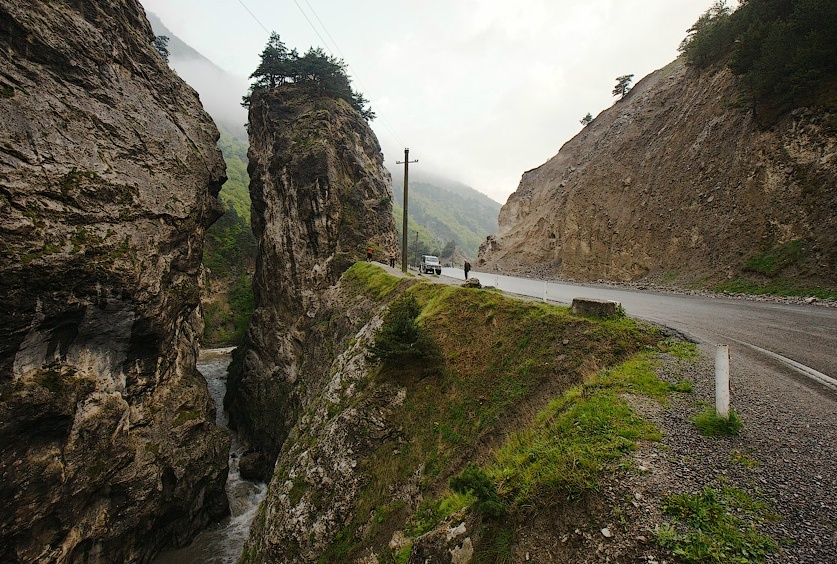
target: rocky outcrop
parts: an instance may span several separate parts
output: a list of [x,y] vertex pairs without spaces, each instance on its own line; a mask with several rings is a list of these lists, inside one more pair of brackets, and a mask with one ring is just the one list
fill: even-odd
[[0,562],[144,562],[164,543],[186,543],[200,527],[228,511],[224,490],[228,439],[214,424],[213,406],[195,363],[199,331],[199,274],[204,231],[221,213],[216,196],[225,179],[223,161],[215,143],[219,134],[194,93],[167,66],[152,47],[153,33],[137,0],[46,2],[0,1],[0,257]]
[[254,283],[256,307],[242,350],[237,353],[225,403],[231,412],[231,422],[251,445],[261,451],[272,463],[294,422],[323,384],[328,369],[323,357],[325,347],[312,345],[310,335],[324,293],[351,264],[364,258],[368,244],[381,256],[397,244],[392,210],[391,182],[376,138],[364,119],[344,101],[323,96],[307,84],[287,85],[276,89],[258,91],[252,96],[249,117],[250,147],[248,154],[252,203],[252,226],[260,247]]
[[[399,436],[399,422],[392,414],[405,400],[406,389],[394,382],[372,382],[373,370],[367,357],[376,329],[381,326],[381,305],[349,282],[344,282],[321,295],[322,303],[314,319],[314,326],[305,339],[306,358],[301,371],[309,382],[300,386],[295,395],[303,399],[305,410],[287,432],[287,438],[277,458],[267,495],[254,522],[242,561],[250,563],[284,563],[340,560],[336,555],[327,551],[358,510],[358,498],[362,489],[369,485],[371,469],[370,458],[382,444]],[[414,501],[418,489],[414,486],[408,494],[394,491],[392,497],[405,503]]]
[[626,97],[603,112],[543,166],[525,173],[518,188],[501,210],[499,231],[482,245],[480,266],[485,269],[579,280],[603,279],[628,281],[657,276],[679,283],[712,284],[738,275],[747,267],[757,274],[772,275],[779,271],[752,263],[753,258],[776,249],[793,251],[780,274],[801,283],[837,287],[837,115],[813,109],[797,109],[769,129],[761,128],[746,102],[742,100],[736,78],[726,69],[709,70],[699,75],[679,60],[641,80]]

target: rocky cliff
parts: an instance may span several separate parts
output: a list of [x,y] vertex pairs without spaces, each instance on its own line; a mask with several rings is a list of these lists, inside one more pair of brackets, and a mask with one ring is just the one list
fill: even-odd
[[511,195],[499,214],[499,231],[482,245],[480,268],[570,279],[631,281],[648,277],[673,283],[711,285],[746,274],[761,282],[781,277],[802,285],[837,286],[837,114],[813,108],[798,108],[768,129],[760,127],[748,104],[743,100],[735,77],[726,69],[716,69],[697,74],[679,60],[641,80],[630,93],[596,118],[544,165],[525,173],[516,192]]
[[354,261],[365,259],[366,246],[371,244],[379,258],[396,245],[396,233],[392,214],[391,183],[376,137],[360,114],[343,101],[320,95],[306,83],[256,91],[252,97],[249,116],[250,149],[248,153],[252,204],[251,220],[259,251],[254,282],[256,307],[243,348],[239,351],[225,400],[233,423],[254,448],[262,452],[269,468],[294,422],[323,383],[328,368],[323,361],[324,349],[313,348],[308,338],[324,293]]
[[213,407],[195,363],[200,321],[198,313],[200,261],[205,230],[221,213],[216,197],[225,178],[223,161],[215,143],[219,134],[194,93],[167,66],[152,47],[153,33],[136,0],[35,2],[0,1],[0,257],[0,562],[146,562],[162,543],[186,543],[200,527],[227,512],[224,488],[228,439],[213,423]]

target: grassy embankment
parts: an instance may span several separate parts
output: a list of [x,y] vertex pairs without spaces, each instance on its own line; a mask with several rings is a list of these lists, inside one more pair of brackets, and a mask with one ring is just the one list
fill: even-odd
[[[508,298],[496,291],[476,290],[418,282],[407,287],[372,264],[361,263],[349,270],[343,279],[385,300],[398,290],[413,296],[422,308],[417,323],[436,342],[438,357],[424,362],[381,363],[372,381],[396,381],[407,388],[407,400],[394,415],[404,435],[383,444],[363,465],[370,478],[350,522],[323,557],[323,561],[346,561],[364,547],[371,547],[388,562],[405,562],[411,545],[391,550],[387,543],[399,529],[412,540],[429,531],[459,509],[476,514],[484,531],[477,533],[477,561],[506,561],[510,555],[520,517],[526,512],[548,510],[577,501],[596,490],[602,473],[616,467],[623,454],[635,448],[639,441],[660,440],[659,430],[632,411],[623,396],[628,393],[665,402],[669,393],[691,391],[689,382],[671,384],[659,380],[654,372],[661,349],[684,355],[695,354],[691,345],[664,341],[656,328],[625,318],[598,320],[574,316],[567,308]],[[403,501],[392,501],[393,484],[407,484],[417,476],[424,501],[415,509]]]

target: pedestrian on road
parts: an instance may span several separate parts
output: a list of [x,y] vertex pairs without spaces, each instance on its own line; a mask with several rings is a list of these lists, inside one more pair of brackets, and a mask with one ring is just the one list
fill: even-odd
[[464,276],[466,281],[468,278],[469,271],[471,270],[471,266],[467,259],[464,263]]
[[367,258],[366,257],[367,262],[371,262],[372,261],[373,253],[373,249],[371,245],[367,246],[366,252]]
[[395,267],[396,257],[396,250],[392,249],[389,256],[390,267],[393,268]]

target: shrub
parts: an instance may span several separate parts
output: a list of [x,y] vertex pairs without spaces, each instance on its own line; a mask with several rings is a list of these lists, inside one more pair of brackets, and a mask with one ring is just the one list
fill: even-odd
[[370,357],[373,362],[382,362],[394,365],[409,361],[419,360],[432,363],[436,362],[441,356],[438,347],[424,328],[420,326],[417,320],[418,316],[421,312],[421,307],[413,295],[408,294],[398,298],[391,303],[384,317],[383,324],[375,333],[375,341],[370,350]]
[[457,476],[451,477],[450,486],[454,492],[462,494],[472,493],[477,499],[475,509],[487,515],[494,517],[501,517],[505,512],[505,507],[498,494],[496,485],[492,479],[475,464],[470,464]]

